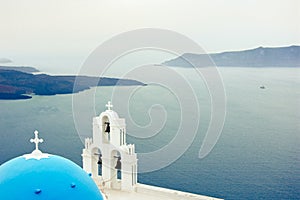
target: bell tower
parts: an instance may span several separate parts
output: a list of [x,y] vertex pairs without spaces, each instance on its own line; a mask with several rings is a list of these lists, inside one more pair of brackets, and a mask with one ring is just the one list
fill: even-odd
[[129,191],[133,190],[137,182],[137,156],[135,152],[135,145],[126,143],[126,128],[125,119],[119,117],[117,113],[112,110],[113,106],[110,101],[106,105],[107,109],[98,116],[93,118],[93,138],[85,138],[85,147],[82,154],[83,162],[83,169],[87,172],[91,174],[96,183],[100,184],[107,188]]

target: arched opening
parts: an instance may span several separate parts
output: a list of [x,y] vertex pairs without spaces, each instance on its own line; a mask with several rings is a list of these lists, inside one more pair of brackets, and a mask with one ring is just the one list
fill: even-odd
[[92,153],[92,174],[94,177],[98,176],[102,176],[102,154],[100,149],[98,148],[93,148]]
[[105,115],[102,119],[102,139],[104,143],[109,143],[110,141],[110,122],[108,117],[106,116]]
[[113,150],[111,154],[113,162],[112,174],[112,187],[116,189],[120,189],[121,188],[122,170],[122,160],[120,152],[116,150]]

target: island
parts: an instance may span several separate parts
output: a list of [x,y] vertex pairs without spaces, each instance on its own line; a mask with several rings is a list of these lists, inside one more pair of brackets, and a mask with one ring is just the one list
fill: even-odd
[[[168,61],[161,64],[174,67],[183,67],[187,68],[194,67],[205,67],[209,66],[228,67],[300,67],[300,46],[292,45],[294,46],[282,47],[260,47],[253,49],[246,50],[240,51],[231,51],[219,53],[203,54],[186,53],[178,57]],[[195,65],[191,65],[188,61],[192,62]]]
[[[132,85],[144,86],[145,84],[141,82],[135,80],[104,77],[98,78],[99,77],[81,76],[53,76],[45,74],[38,74],[26,73],[22,67],[20,71],[15,67],[11,69],[8,67],[0,67],[0,99],[5,100],[28,99],[32,98],[32,95],[45,95],[68,94],[76,93],[78,92],[89,89],[96,86],[134,86]],[[30,68],[26,68],[25,70],[33,71],[34,72],[38,71]],[[76,87],[73,86],[76,80]]]

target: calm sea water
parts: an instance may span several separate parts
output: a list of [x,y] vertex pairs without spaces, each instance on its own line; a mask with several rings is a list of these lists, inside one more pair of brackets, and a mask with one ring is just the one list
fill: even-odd
[[[224,81],[227,97],[227,114],[224,128],[221,136],[217,144],[211,153],[203,159],[198,159],[198,153],[204,137],[210,118],[210,104],[209,97],[204,84],[187,69],[177,69],[183,73],[191,73],[189,77],[196,84],[196,94],[199,100],[201,113],[200,124],[198,134],[190,147],[183,156],[171,165],[165,168],[155,172],[139,174],[139,182],[211,196],[229,199],[300,199],[300,99],[300,69],[292,68],[220,68]],[[59,95],[55,96],[35,96],[32,100],[9,101],[0,101],[0,164],[12,158],[32,151],[33,147],[29,142],[35,129],[40,130],[40,136],[46,141],[40,146],[43,151],[64,156],[81,165],[81,151],[83,147],[75,128],[72,111],[72,95]],[[147,86],[137,92],[132,98],[129,105],[133,120],[138,124],[146,126],[149,122],[148,109],[155,104],[163,104],[168,115],[165,126],[157,136],[146,139],[128,137],[129,143],[135,143],[138,152],[144,152],[156,150],[168,143],[176,133],[180,119],[179,105],[174,95],[162,88],[155,86]],[[97,90],[95,111],[99,114],[105,109],[104,105],[109,100],[113,87],[104,87]],[[85,124],[87,132],[91,131],[92,124]],[[136,131],[134,127],[128,127],[128,133]],[[91,122],[93,116],[87,116],[85,121]],[[259,85],[266,85],[266,90],[259,89]],[[127,90],[124,86],[121,90]],[[92,91],[85,91],[87,94]]]

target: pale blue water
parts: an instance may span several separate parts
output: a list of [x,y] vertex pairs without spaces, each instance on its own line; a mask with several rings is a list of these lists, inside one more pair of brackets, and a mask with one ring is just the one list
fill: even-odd
[[[300,97],[300,69],[292,68],[267,68],[263,69],[251,68],[221,68],[221,73],[224,80],[228,102],[227,107],[227,115],[223,132],[217,144],[211,153],[202,160],[198,159],[198,154],[210,117],[210,105],[207,92],[202,81],[197,86],[197,95],[199,99],[201,112],[201,119],[199,131],[192,145],[182,157],[170,166],[155,172],[143,174],[139,174],[139,182],[206,195],[229,199],[300,199],[300,193]],[[81,165],[81,150],[83,146],[76,132],[73,120],[72,109],[72,95],[58,95],[56,96],[35,96],[32,100],[10,101],[0,101],[0,163],[22,154],[32,151],[33,147],[28,141],[33,135],[33,130],[38,129],[46,142],[40,146],[43,151],[64,156]],[[130,107],[133,119],[142,126],[149,123],[148,108],[155,103],[163,104],[169,116],[165,126],[160,134],[147,140],[128,137],[129,143],[135,143],[138,152],[152,151],[166,145],[174,135],[180,119],[178,104],[174,96],[160,88],[149,85],[138,92],[131,100]],[[97,102],[96,109],[98,114],[102,112],[112,90],[112,86],[99,89],[96,95]],[[189,78],[197,83],[198,79],[191,74]],[[266,85],[266,90],[259,89],[259,85]],[[188,69],[178,69],[185,73],[189,73]],[[91,130],[91,124],[87,126],[87,130]],[[127,132],[135,132],[134,127]]]

